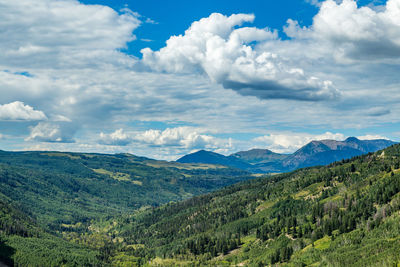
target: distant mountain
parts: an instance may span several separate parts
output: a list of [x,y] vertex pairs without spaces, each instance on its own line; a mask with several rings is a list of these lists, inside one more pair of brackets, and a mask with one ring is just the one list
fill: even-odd
[[281,154],[273,152],[267,149],[252,149],[248,151],[242,151],[235,153],[230,156],[232,156],[247,162],[248,163],[252,164],[269,163],[279,161],[286,159],[289,155],[285,154]]
[[282,170],[282,162],[290,155],[286,154],[281,154],[273,152],[267,149],[252,149],[248,151],[242,151],[232,154],[231,156],[238,158],[252,165],[252,168],[246,170],[254,172],[268,173],[281,172]]
[[[400,260],[400,145],[393,145],[385,150],[324,166],[305,168],[292,172],[256,178],[243,170],[211,164],[165,162],[123,154],[62,153],[58,152],[0,152],[0,266],[251,266],[397,266]],[[288,158],[304,164],[302,160],[338,152],[359,151],[366,152],[381,145],[390,145],[386,142],[366,142],[352,138],[342,142],[328,140],[312,142]],[[225,156],[210,152],[204,151],[191,156],[222,161],[242,160],[231,156]],[[216,192],[188,199],[191,195],[197,195],[244,180],[248,181],[227,187]]]
[[182,163],[196,163],[211,164],[215,164],[227,166],[245,170],[254,169],[254,166],[249,163],[238,158],[233,156],[226,156],[210,151],[201,150],[194,153],[189,154],[178,159],[177,162]]
[[326,165],[336,161],[347,159],[364,154],[380,150],[395,144],[393,141],[381,139],[377,140],[360,140],[354,137],[350,137],[343,141],[329,140],[313,141],[304,146],[292,154],[283,154],[275,153],[267,149],[254,149],[247,151],[240,151],[229,156],[225,156],[217,153],[201,150],[197,152],[184,156],[177,161],[181,163],[191,163],[218,164],[241,169],[253,172],[270,173],[291,171],[300,168],[321,165]]
[[304,167],[307,167],[319,165],[325,165],[337,161],[350,158],[371,152],[374,152],[386,148],[396,143],[392,141],[383,139],[375,140],[360,140],[354,137],[350,137],[343,141],[329,140],[313,141],[304,146],[288,157],[282,162],[282,170],[292,170]]
[[[141,250],[137,257],[142,257],[152,266],[350,266],[399,266],[400,256],[400,145],[394,145],[384,150],[326,166],[321,166],[301,169],[293,172],[263,177],[229,187],[213,193],[154,209],[150,209],[133,214],[127,221],[111,219],[105,228],[109,235],[113,234],[118,238],[124,238],[125,249],[121,248],[119,260],[132,251],[132,246],[142,245]],[[322,141],[312,143],[300,151],[311,154],[324,152],[337,147],[349,147],[358,151],[365,148],[366,143],[353,139],[342,142]]]

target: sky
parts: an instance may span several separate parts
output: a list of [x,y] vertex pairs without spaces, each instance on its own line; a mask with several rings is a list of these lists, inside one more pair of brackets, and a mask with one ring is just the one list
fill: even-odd
[[311,0],[177,1],[34,0],[0,1],[0,132],[0,149],[13,151],[30,150],[47,150],[108,153],[127,153],[159,159],[174,160],[185,154],[204,149],[228,155],[237,151],[255,148],[267,148],[278,153],[291,153],[312,140],[332,139],[343,140],[350,136],[366,139],[382,138],[400,141],[400,10],[400,0],[326,1]]

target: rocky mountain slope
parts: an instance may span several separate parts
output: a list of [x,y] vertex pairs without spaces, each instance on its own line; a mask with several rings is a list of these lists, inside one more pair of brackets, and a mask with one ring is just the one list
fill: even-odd
[[360,140],[354,137],[350,137],[343,141],[329,140],[313,141],[307,144],[292,154],[279,154],[266,149],[254,149],[247,151],[241,151],[228,156],[221,155],[216,153],[202,150],[185,156],[177,160],[178,162],[193,163],[210,163],[223,165],[237,168],[247,170],[252,172],[275,173],[291,171],[300,168],[327,164],[360,155],[381,150],[396,143],[392,141],[383,139],[377,140]]

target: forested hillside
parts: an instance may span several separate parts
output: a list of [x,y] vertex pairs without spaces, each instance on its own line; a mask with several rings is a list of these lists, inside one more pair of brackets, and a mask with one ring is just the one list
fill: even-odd
[[200,150],[194,153],[186,155],[177,160],[177,162],[184,163],[199,163],[216,164],[246,170],[250,170],[254,171],[254,167],[250,164],[235,157],[231,156],[226,156],[210,151]]
[[220,166],[195,164],[183,164],[158,161],[126,154],[109,155],[95,154],[49,152],[10,152],[0,151],[0,262],[8,263],[13,262],[17,265],[59,266],[64,263],[84,265],[99,264],[108,258],[108,251],[103,240],[98,241],[94,239],[82,244],[68,242],[71,236],[83,235],[89,231],[93,221],[107,220],[131,213],[143,207],[155,207],[171,201],[177,201],[208,192],[244,180],[254,178],[247,172]]
[[65,240],[61,237],[44,231],[31,216],[28,211],[24,211],[22,207],[16,207],[2,195],[0,197],[0,262],[9,266],[15,265],[20,266],[89,266],[102,265],[103,259],[100,252],[78,244],[74,244]]
[[[41,212],[32,205],[27,210],[25,202],[14,200],[19,198],[5,193],[1,195],[1,206],[0,261],[9,264],[37,266],[191,266],[355,266],[397,266],[400,262],[400,145],[395,145],[384,150],[334,163],[328,166],[302,169],[289,173],[244,181],[215,192],[160,206],[143,206],[139,209],[129,211],[123,202],[114,202],[112,195],[107,199],[110,209],[104,209],[102,216],[93,203],[105,206],[100,200],[91,202],[85,190],[71,191],[73,198],[69,198],[62,194],[67,203],[74,199],[83,205],[76,208],[77,218],[87,211],[90,219],[79,221],[67,221],[65,215],[57,215],[60,209],[56,209],[53,213],[45,209]],[[7,181],[12,177],[21,177],[13,183],[9,183],[8,190],[16,190],[27,177],[33,177],[39,167],[23,169],[16,160],[12,169],[3,158],[2,177],[8,172]],[[106,162],[132,156],[120,155],[101,161],[102,169],[112,172],[119,177],[128,172],[122,165],[113,169]],[[98,184],[108,176],[112,180],[118,180],[98,171],[88,172]],[[84,160],[80,154],[79,160],[85,168],[99,170],[99,166],[90,160]],[[40,183],[47,179],[38,179],[37,184],[24,194],[35,194],[35,189],[40,190]],[[56,196],[60,193],[49,187],[47,195],[40,191],[44,196]],[[60,183],[70,176],[57,176]],[[147,159],[134,159],[147,164]],[[83,180],[87,180],[87,176],[76,176]],[[25,167],[31,163],[24,158]],[[164,162],[166,170],[172,166]],[[66,165],[58,168],[70,170]],[[78,154],[68,154],[69,158]],[[119,188],[110,183],[110,187]],[[47,217],[51,223],[45,223]],[[119,210],[114,207],[125,207]]]
[[335,163],[325,167],[302,169],[294,172],[242,183],[216,192],[177,203],[172,203],[156,209],[148,210],[115,221],[103,232],[104,236],[114,235],[120,238],[110,259],[115,264],[125,261],[138,264],[150,261],[152,265],[172,266],[179,265],[184,266],[197,263],[210,265],[262,266],[272,264],[292,266],[325,265],[336,266],[395,266],[400,263],[400,146],[396,145],[381,151]]

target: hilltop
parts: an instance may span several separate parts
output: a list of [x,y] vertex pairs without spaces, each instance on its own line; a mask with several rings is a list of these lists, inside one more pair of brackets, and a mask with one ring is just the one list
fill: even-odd
[[226,156],[210,151],[200,150],[196,152],[186,155],[177,160],[177,162],[182,163],[193,163],[214,164],[221,165],[246,170],[253,169],[252,165],[244,161],[233,156]]

